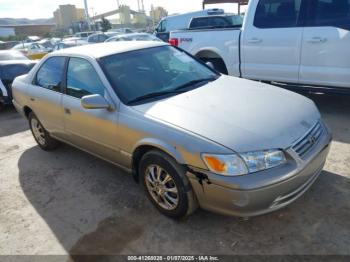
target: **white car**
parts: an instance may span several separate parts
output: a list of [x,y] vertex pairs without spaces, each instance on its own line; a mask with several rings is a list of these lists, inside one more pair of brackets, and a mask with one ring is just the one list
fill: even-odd
[[107,39],[105,42],[109,42],[124,41],[161,41],[160,39],[153,35],[146,33],[131,33],[133,34],[129,34],[117,35]]
[[326,87],[330,91],[350,92],[350,1],[330,0],[301,1],[297,0],[250,0],[242,28],[224,29],[184,30],[171,32],[171,43],[180,47],[200,59],[212,62],[217,70],[223,73],[261,81],[274,82],[294,88]]

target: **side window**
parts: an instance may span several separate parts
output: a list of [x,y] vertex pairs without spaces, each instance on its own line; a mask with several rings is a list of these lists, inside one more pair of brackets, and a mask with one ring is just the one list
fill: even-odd
[[298,21],[300,10],[302,0],[260,0],[257,7],[255,16],[254,21],[254,26],[261,28],[279,28],[298,27]]
[[103,42],[107,39],[109,38],[105,35],[99,35],[98,39],[99,37],[99,42]]
[[166,28],[167,22],[168,21],[164,20],[162,21],[161,22],[159,27],[159,31],[157,32],[166,32]]
[[331,26],[345,29],[350,30],[350,0],[313,0],[310,9],[311,14],[308,16],[308,20],[307,25],[310,26]]
[[[218,27],[226,27],[231,25],[229,21],[226,18],[222,17],[215,17],[213,20],[213,26]],[[211,26],[211,24],[208,25]]]
[[86,95],[97,94],[104,96],[105,89],[97,73],[93,67],[89,62],[84,59],[78,58],[70,58],[68,66],[67,75],[67,95],[74,96],[72,97],[80,98]]
[[209,23],[210,25],[210,19],[212,18],[197,18],[193,19],[191,23],[190,28],[200,28],[207,27]]
[[60,91],[60,88],[64,70],[65,62],[65,57],[52,57],[47,60],[46,60],[37,73],[35,81],[35,85],[40,86],[44,88],[56,91]]

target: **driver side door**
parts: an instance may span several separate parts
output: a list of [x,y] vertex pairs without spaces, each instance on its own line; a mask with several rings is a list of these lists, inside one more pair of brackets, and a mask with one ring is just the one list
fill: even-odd
[[113,101],[93,65],[87,59],[71,57],[68,62],[66,76],[65,94],[63,96],[62,102],[64,114],[64,125],[67,141],[80,148],[105,159],[112,162],[117,163],[119,152],[116,139],[118,124],[117,126],[118,115],[116,110],[98,109],[85,109],[81,104],[81,98],[87,95],[98,94],[105,98],[109,103],[113,105]]

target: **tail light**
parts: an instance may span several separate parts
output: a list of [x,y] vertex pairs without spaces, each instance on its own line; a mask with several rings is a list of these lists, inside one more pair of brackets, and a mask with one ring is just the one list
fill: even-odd
[[170,44],[174,46],[178,46],[179,44],[179,40],[176,38],[171,38],[170,40],[169,38],[169,42],[168,40],[169,44]]

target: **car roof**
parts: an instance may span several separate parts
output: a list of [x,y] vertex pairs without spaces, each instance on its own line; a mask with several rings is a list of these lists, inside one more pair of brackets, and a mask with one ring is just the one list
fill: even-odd
[[0,66],[13,65],[20,65],[18,64],[25,65],[35,64],[39,62],[36,60],[3,60],[5,61],[0,61]]
[[0,50],[0,54],[13,53],[22,54],[19,50],[11,49],[7,49],[9,50]]
[[64,55],[68,56],[81,55],[96,58],[98,58],[110,55],[132,51],[148,48],[170,45],[164,42],[141,41],[127,42],[121,41],[123,42],[111,42],[101,43],[90,45],[85,45],[62,50],[56,51],[51,56],[58,55]]

